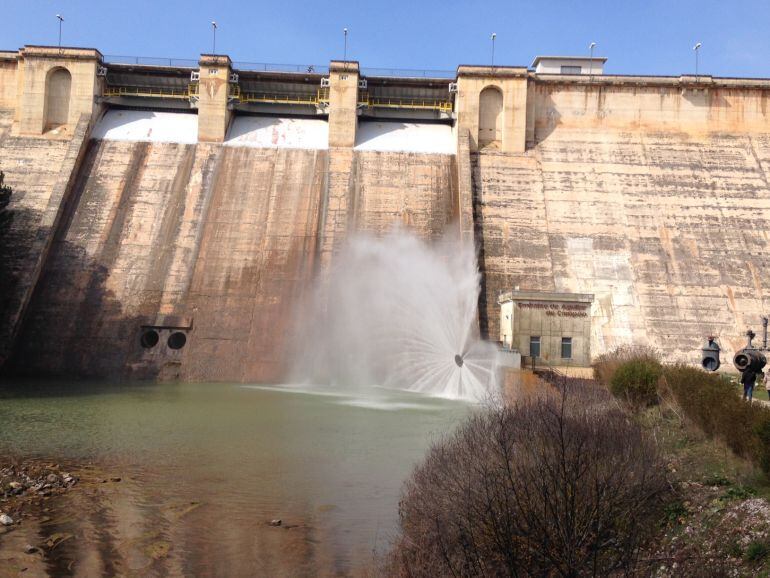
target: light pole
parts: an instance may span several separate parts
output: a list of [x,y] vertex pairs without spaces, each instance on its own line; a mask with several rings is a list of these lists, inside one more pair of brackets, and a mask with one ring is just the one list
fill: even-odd
[[64,20],[63,16],[57,13],[56,17],[58,20],[59,29],[58,36],[58,46],[60,50],[61,48],[62,32],[62,24]]
[[492,66],[494,67],[495,47],[496,33],[493,32],[491,35],[492,49]]
[[344,50],[343,61],[347,63],[347,49],[348,29],[346,28],[343,29],[344,39]]
[[216,34],[218,27],[217,23],[216,21],[212,21],[211,23],[213,35],[213,41],[212,54],[215,55],[216,53]]
[[593,56],[595,47],[596,47],[596,42],[591,42],[589,48],[590,52],[589,65],[589,82],[592,81]]
[[693,49],[695,53],[695,72],[696,82],[700,81],[699,80],[699,51],[702,45],[702,42],[698,42],[694,45]]

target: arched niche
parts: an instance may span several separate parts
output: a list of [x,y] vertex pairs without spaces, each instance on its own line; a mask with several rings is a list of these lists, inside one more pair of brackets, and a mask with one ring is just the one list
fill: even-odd
[[70,72],[66,69],[61,67],[51,69],[48,74],[46,79],[45,96],[45,110],[44,123],[45,131],[68,124],[72,78]]
[[502,141],[503,117],[503,96],[502,91],[498,88],[493,86],[489,86],[481,90],[479,102],[479,127],[478,142],[480,148],[494,144],[500,145]]

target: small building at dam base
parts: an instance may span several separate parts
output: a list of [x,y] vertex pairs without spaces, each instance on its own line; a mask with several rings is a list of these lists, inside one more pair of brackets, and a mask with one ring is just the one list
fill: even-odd
[[516,349],[522,354],[522,365],[528,366],[541,360],[549,365],[586,367],[591,364],[591,306],[594,295],[586,294],[552,293],[524,291],[512,291],[501,295],[498,301],[500,308],[500,341],[505,349]]

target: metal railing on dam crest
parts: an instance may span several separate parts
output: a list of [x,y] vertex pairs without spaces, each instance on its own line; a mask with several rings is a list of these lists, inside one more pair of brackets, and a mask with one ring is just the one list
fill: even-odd
[[[294,73],[329,74],[329,66],[316,64],[297,64],[233,61],[232,66],[234,70],[261,72],[279,72]],[[125,55],[104,55],[104,62],[116,64],[171,67],[182,68],[197,68],[199,64],[197,59]],[[436,69],[417,69],[365,67],[360,70],[362,76],[410,78],[427,78],[454,79],[456,75],[456,70]]]

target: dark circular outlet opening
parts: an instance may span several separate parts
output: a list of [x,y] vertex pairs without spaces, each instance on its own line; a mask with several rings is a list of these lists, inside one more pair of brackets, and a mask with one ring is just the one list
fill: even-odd
[[148,349],[155,347],[159,341],[159,335],[157,331],[153,329],[149,329],[144,331],[141,336],[140,341],[142,347]]
[[186,335],[181,332],[174,332],[169,336],[168,341],[168,345],[170,349],[178,350],[184,347],[186,343]]

